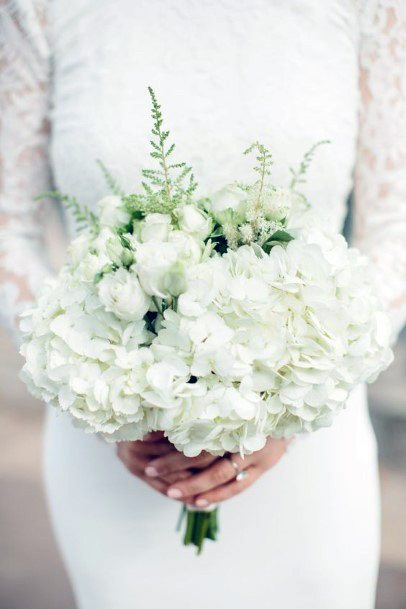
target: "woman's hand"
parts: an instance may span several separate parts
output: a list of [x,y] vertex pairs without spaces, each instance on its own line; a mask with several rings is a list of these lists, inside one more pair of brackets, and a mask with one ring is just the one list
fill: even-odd
[[[119,443],[117,449],[118,456],[130,472],[144,481],[157,491],[169,497],[197,507],[205,507],[212,503],[217,503],[228,499],[246,489],[266,471],[275,465],[283,455],[290,441],[285,440],[269,439],[262,450],[242,458],[237,453],[221,459],[203,451],[199,456],[190,458],[177,451],[173,445],[163,436],[162,432],[149,433],[142,441]],[[236,481],[237,470],[243,470],[248,473],[243,480]],[[234,462],[236,468],[230,461]]]
[[[203,456],[203,460],[207,457],[207,463],[202,471],[189,475],[187,479],[177,481],[169,486],[166,494],[173,499],[177,499],[187,504],[199,507],[206,507],[211,504],[220,502],[230,498],[249,487],[266,471],[278,463],[285,452],[290,441],[283,439],[269,439],[263,449],[243,458],[236,454],[223,458],[214,458],[209,455]],[[193,461],[193,459],[188,459],[179,453],[172,453],[155,461],[156,473],[170,471],[164,468],[156,467],[160,463],[167,463],[182,462],[182,457],[188,461]],[[240,481],[235,480],[238,471],[246,471],[246,476]],[[212,460],[210,463],[209,456]]]
[[162,432],[154,432],[148,434],[140,441],[119,442],[117,445],[117,454],[119,458],[131,473],[144,481],[150,486],[162,494],[167,495],[167,491],[170,484],[188,477],[192,473],[186,470],[174,473],[168,471],[166,475],[152,477],[146,475],[145,471],[153,459],[166,457],[169,458],[172,454],[178,454],[175,448],[164,436]]

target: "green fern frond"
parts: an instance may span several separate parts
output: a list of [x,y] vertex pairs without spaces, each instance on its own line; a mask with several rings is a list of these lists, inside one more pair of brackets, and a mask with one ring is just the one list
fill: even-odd
[[259,178],[257,182],[258,186],[258,192],[254,208],[256,209],[260,209],[262,200],[262,195],[265,183],[266,177],[270,175],[271,171],[270,169],[273,163],[272,156],[269,150],[262,144],[257,141],[244,151],[245,156],[255,151],[257,152],[256,160],[259,164],[254,167],[254,171],[259,174]]
[[306,182],[305,176],[314,157],[316,150],[322,145],[331,143],[330,140],[322,140],[317,142],[305,153],[301,162],[298,169],[290,168],[292,176],[290,187],[293,191],[298,184],[302,184]]
[[143,193],[139,195],[130,195],[124,198],[129,209],[144,214],[158,212],[172,214],[177,207],[190,201],[197,187],[191,167],[185,163],[170,162],[169,158],[173,155],[175,148],[175,143],[168,143],[170,132],[164,129],[161,107],[152,88],[148,87],[152,105],[151,112],[153,123],[151,131],[152,135],[150,156],[158,163],[158,168],[147,168],[142,170],[143,182],[142,180]]
[[47,191],[37,196],[34,200],[52,199],[60,201],[72,214],[76,222],[79,231],[85,228],[91,228],[94,230],[98,230],[99,225],[97,217],[89,208],[88,206],[81,206],[75,197],[67,194],[64,194],[58,191]]
[[100,168],[102,172],[107,185],[111,192],[115,195],[121,198],[125,198],[125,192],[122,190],[117,181],[112,175],[103,162],[98,158],[96,161]]

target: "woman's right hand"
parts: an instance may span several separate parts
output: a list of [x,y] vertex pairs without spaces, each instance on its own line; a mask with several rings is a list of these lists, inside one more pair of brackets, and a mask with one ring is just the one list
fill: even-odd
[[190,476],[192,472],[186,470],[179,472],[170,472],[162,476],[152,478],[147,475],[145,471],[152,460],[177,452],[175,448],[164,436],[162,432],[153,432],[144,436],[143,440],[122,442],[117,443],[117,455],[129,472],[141,479],[153,488],[162,494],[166,495],[169,485],[180,480],[184,480]]
[[[117,442],[117,455],[127,469],[131,473],[165,496],[170,485],[190,477],[197,470],[207,466],[217,458],[205,452],[195,458],[188,458],[178,451],[161,432],[153,432],[145,435],[142,441]],[[151,469],[150,463],[155,464]]]

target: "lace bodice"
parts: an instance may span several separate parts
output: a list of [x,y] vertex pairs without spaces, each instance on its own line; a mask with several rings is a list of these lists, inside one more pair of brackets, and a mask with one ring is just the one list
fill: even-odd
[[317,140],[328,138],[333,144],[319,155],[311,169],[306,193],[329,216],[328,222],[340,230],[346,211],[346,200],[355,183],[355,220],[357,245],[373,259],[382,295],[397,330],[402,326],[405,307],[404,276],[406,264],[404,247],[406,186],[406,17],[401,0],[292,0],[286,3],[279,0],[207,0],[186,2],[182,0],[90,0],[86,4],[78,0],[24,0],[3,2],[0,11],[1,69],[1,197],[0,210],[1,312],[11,326],[23,302],[35,291],[48,271],[39,204],[32,197],[48,187],[51,173],[57,188],[74,194],[92,206],[103,193],[105,187],[94,159],[101,157],[129,192],[136,184],[147,157],[149,136],[147,85],[153,85],[164,105],[166,117],[182,158],[192,164],[203,193],[212,191],[239,175],[244,179],[251,168],[241,153],[257,137],[271,147],[280,163],[273,166],[274,180],[282,185],[289,179],[285,167],[297,163],[306,149]]

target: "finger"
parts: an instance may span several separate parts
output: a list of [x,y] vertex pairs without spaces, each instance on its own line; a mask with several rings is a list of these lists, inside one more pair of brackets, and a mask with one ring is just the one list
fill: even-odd
[[261,471],[253,465],[246,470],[248,476],[242,480],[238,481],[235,479],[230,482],[216,488],[212,490],[197,496],[194,501],[194,505],[198,507],[206,507],[214,503],[218,503],[229,499],[245,490],[255,482],[261,475]]
[[145,463],[139,466],[137,460],[133,458],[130,458],[127,451],[123,451],[120,457],[127,470],[133,475],[139,478],[145,482],[151,487],[159,492],[164,495],[167,495],[168,483],[158,478],[148,478],[144,473]]
[[285,439],[279,439],[269,438],[265,446],[262,450],[252,454],[251,457],[251,462],[263,473],[271,467],[274,467],[279,461],[286,451],[288,443]]
[[140,477],[146,484],[163,495],[167,496],[167,490],[168,486],[166,483],[159,479],[154,479],[146,477],[141,475]]
[[183,470],[194,468],[205,467],[218,458],[204,452],[196,457],[187,457],[182,453],[175,451],[169,453],[166,455],[150,461],[145,472],[149,477],[161,477],[173,472]]
[[146,441],[151,442],[159,441],[163,439],[166,439],[163,432],[161,431],[157,431],[148,433],[144,436],[143,435],[142,441]]
[[194,474],[189,478],[184,481],[179,481],[169,487],[168,492],[168,496],[174,499],[178,499],[182,500],[187,497],[196,496],[223,485],[236,477],[236,471],[230,462],[226,457],[218,460],[213,464],[205,469],[201,472]]
[[127,449],[132,453],[142,454],[152,456],[162,456],[172,451],[176,451],[175,447],[167,441],[160,441],[152,442],[141,441],[132,443]]
[[120,459],[130,472],[136,475],[140,472],[144,475],[144,471],[147,466],[149,462],[148,458],[140,454],[131,452],[127,447],[121,445],[121,442],[117,449],[117,454]]
[[168,485],[176,482],[179,480],[184,480],[188,478],[192,475],[193,475],[191,471],[187,470],[182,470],[180,471],[171,473],[164,476],[163,475],[161,479],[165,481]]
[[[142,478],[147,477],[145,474],[145,470],[150,460],[144,456],[129,451],[127,447],[121,446],[117,451],[120,459],[128,470],[135,475]],[[174,483],[178,480],[184,480],[192,474],[187,470],[180,470],[182,471],[172,473],[160,479],[163,480],[168,484]]]
[[143,473],[143,471],[138,469],[131,465],[127,468],[129,472],[147,484],[152,488],[164,495],[167,496],[168,483],[158,478],[154,479],[147,478]]

